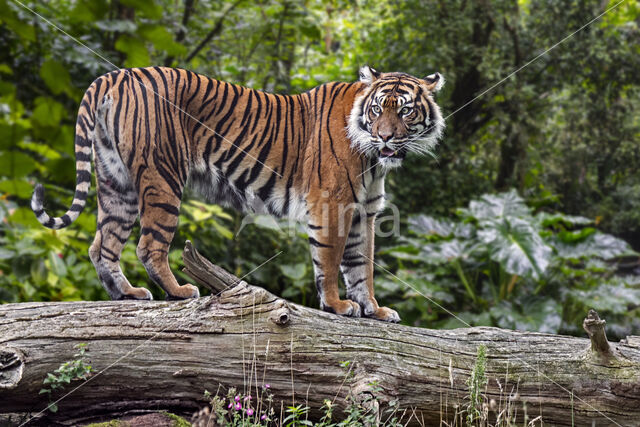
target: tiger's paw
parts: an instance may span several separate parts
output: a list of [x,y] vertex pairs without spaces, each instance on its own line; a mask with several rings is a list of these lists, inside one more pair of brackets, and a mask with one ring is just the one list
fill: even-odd
[[361,308],[359,304],[354,301],[346,299],[348,300],[339,300],[330,305],[328,304],[322,304],[322,310],[333,313],[340,315],[351,317],[361,317]]
[[122,295],[121,300],[153,300],[153,297],[151,293],[148,289],[141,287],[132,287]]
[[172,294],[167,294],[166,300],[180,300],[192,298],[199,298],[200,294],[198,288],[190,284],[185,284],[176,288]]
[[367,316],[368,317],[383,321],[391,322],[393,323],[397,323],[401,320],[397,312],[387,307],[378,307],[375,311]]

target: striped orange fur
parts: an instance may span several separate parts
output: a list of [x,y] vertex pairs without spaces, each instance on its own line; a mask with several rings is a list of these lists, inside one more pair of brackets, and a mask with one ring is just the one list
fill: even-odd
[[[408,151],[427,152],[435,145],[444,125],[432,95],[444,81],[438,73],[421,80],[403,73],[380,73],[363,66],[360,81],[352,83],[330,82],[298,95],[275,95],[223,82],[182,69],[151,67],[117,70],[97,78],[84,95],[77,118],[75,144],[77,179],[73,204],[62,217],[52,218],[43,209],[44,191],[39,184],[35,189],[31,205],[39,221],[49,229],[69,226],[84,209],[91,180],[91,157],[95,164],[98,204],[97,232],[89,253],[100,279],[112,299],[152,299],[149,290],[131,286],[121,270],[119,260],[136,218],[140,217],[141,235],[136,252],[151,278],[171,298],[199,297],[198,289],[190,284],[179,285],[169,268],[168,251],[176,229],[182,195],[187,184],[196,188],[208,201],[229,206],[245,212],[259,212],[306,221],[315,272],[315,281],[322,308],[342,315],[371,317],[394,322],[400,319],[395,311],[377,305],[373,289],[373,237],[375,216],[384,204],[384,177],[389,169],[399,165]],[[338,276],[341,270],[347,289],[347,300],[339,299]]]

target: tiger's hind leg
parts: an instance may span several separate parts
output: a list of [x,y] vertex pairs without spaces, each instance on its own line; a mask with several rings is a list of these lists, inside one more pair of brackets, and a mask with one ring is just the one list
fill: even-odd
[[170,245],[177,227],[179,210],[181,200],[172,192],[157,188],[156,185],[161,181],[161,177],[152,184],[141,186],[146,189],[140,195],[140,214],[141,236],[137,248],[137,254],[152,281],[162,288],[167,293],[167,299],[182,299],[199,297],[198,288],[190,284],[179,285],[169,267],[168,256]]
[[[129,237],[138,214],[137,193],[130,187],[124,190],[113,187],[109,180],[102,181],[98,175],[98,207],[97,230],[95,238],[89,250],[89,254],[103,286],[113,300],[128,299],[138,299],[149,300],[153,299],[149,290],[132,286],[125,277],[120,266],[120,256],[126,242]],[[99,175],[100,170],[98,166],[97,170]]]

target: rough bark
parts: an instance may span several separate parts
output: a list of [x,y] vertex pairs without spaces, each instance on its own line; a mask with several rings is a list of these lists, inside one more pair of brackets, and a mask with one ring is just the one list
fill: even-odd
[[[60,407],[56,415],[44,410],[32,423],[77,422],[164,409],[188,415],[206,404],[202,392],[234,387],[253,396],[264,383],[270,384],[277,407],[297,402],[319,409],[324,399],[338,396],[334,404],[340,407],[348,393],[360,397],[372,392],[371,382],[378,382],[380,409],[394,399],[414,417],[431,426],[459,415],[468,403],[468,381],[480,345],[486,345],[488,385],[482,394],[491,418],[508,406],[522,419],[526,409],[530,419],[541,415],[545,425],[590,425],[638,425],[640,418],[640,338],[634,337],[605,346],[604,324],[592,314],[584,326],[595,339],[593,345],[589,339],[484,327],[449,330],[434,330],[342,317],[287,302],[262,289],[250,285],[201,258],[189,244],[185,250],[185,271],[197,281],[213,290],[213,296],[186,301],[119,301],[9,304],[0,307],[0,414],[36,414],[48,406],[47,396],[38,394],[46,374],[72,358],[78,343],[88,343],[88,355],[95,372],[87,381],[77,380],[52,397]],[[340,364],[351,360],[349,376]]]

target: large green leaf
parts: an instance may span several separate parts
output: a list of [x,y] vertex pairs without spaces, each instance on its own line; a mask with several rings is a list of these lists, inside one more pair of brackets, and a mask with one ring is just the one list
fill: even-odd
[[299,280],[305,277],[306,269],[306,263],[298,263],[296,264],[289,264],[279,265],[280,269],[285,276],[291,279],[295,280]]
[[27,133],[28,129],[23,125],[25,124],[17,122],[15,123],[0,123],[0,149],[12,148],[16,146],[24,137]]
[[45,97],[38,97],[35,101],[35,108],[32,113],[32,121],[41,126],[45,126],[54,127],[58,125],[66,113],[63,105],[51,98]]
[[555,249],[560,257],[570,259],[576,259],[592,257],[598,257],[604,259],[610,259],[622,255],[634,253],[627,242],[614,236],[603,233],[597,232],[590,235],[584,240],[578,243],[573,244],[559,241],[555,244]]
[[114,47],[119,51],[124,53],[128,56],[125,62],[125,67],[142,67],[150,65],[150,59],[148,50],[144,41],[140,39],[132,37],[126,34],[122,34],[117,40]]
[[25,176],[31,173],[36,168],[36,164],[33,158],[21,152],[13,151],[6,152],[0,152],[0,171],[6,176],[16,178]]
[[495,195],[485,194],[478,200],[471,201],[468,209],[464,209],[458,210],[462,215],[468,217],[481,221],[486,220],[495,220],[499,218],[508,216],[517,217],[530,216],[530,210],[515,190]]
[[559,302],[552,298],[536,298],[531,300],[520,310],[516,305],[511,302],[504,301],[490,309],[491,317],[495,319],[497,326],[504,328],[532,331],[532,330],[544,333],[557,333],[561,325],[562,320],[561,315],[562,311],[562,307]]
[[153,43],[154,47],[158,50],[162,50],[171,55],[180,55],[186,53],[187,48],[174,40],[174,35],[168,31],[166,27],[162,25],[143,25],[138,29],[138,34],[145,39]]
[[466,260],[470,257],[472,253],[478,249],[478,245],[474,241],[453,239],[451,240],[431,243],[424,245],[421,249],[421,255],[426,262],[436,264],[446,263],[457,260]]
[[448,237],[453,232],[454,224],[448,221],[440,220],[428,215],[416,215],[409,218],[408,222],[409,224],[409,230],[416,234],[429,235],[437,235],[443,237]]
[[160,19],[162,16],[162,7],[153,1],[149,0],[120,0],[121,3],[127,6],[133,7],[137,11],[142,12],[147,18],[154,19]]
[[500,264],[506,272],[536,279],[540,278],[549,264],[552,253],[552,249],[545,243],[531,223],[523,219],[511,217],[495,222],[486,222],[483,229],[478,231],[478,238],[487,246],[490,258]]
[[595,221],[585,217],[568,215],[561,213],[557,212],[551,213],[543,212],[538,214],[535,218],[542,226],[547,227],[558,225],[574,226],[581,225],[589,225]]
[[26,181],[21,179],[12,179],[0,181],[0,193],[10,194],[24,199],[29,199],[33,191],[33,185]]
[[575,300],[585,307],[593,308],[600,313],[606,312],[620,314],[628,312],[631,308],[640,306],[640,289],[629,286],[621,279],[615,279],[608,283],[604,283],[596,288],[586,290],[578,289],[570,289],[568,292]]
[[63,92],[69,92],[71,88],[71,77],[66,67],[61,63],[51,59],[49,59],[43,63],[40,69],[40,75],[46,84],[54,94],[59,94]]

